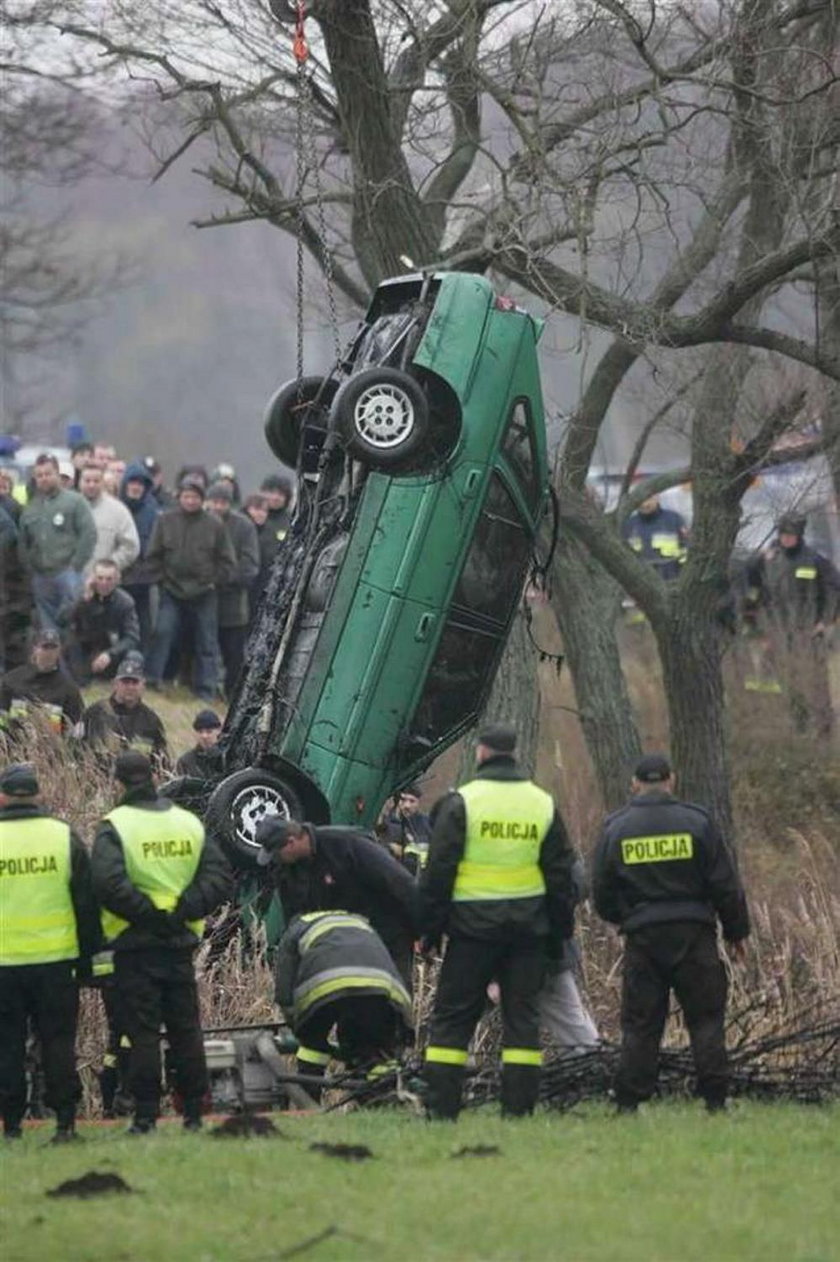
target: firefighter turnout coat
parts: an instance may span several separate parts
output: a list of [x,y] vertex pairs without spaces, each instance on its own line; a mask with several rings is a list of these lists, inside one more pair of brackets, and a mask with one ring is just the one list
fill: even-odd
[[386,999],[408,1028],[412,1023],[411,999],[386,947],[365,917],[339,910],[295,916],[279,944],[275,975],[277,1000],[294,1030],[299,1030],[319,1009],[339,999],[349,999],[365,996],[380,996]]

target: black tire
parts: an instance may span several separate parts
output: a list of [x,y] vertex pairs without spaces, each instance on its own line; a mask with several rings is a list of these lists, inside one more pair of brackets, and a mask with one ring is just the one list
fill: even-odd
[[232,863],[239,869],[251,869],[255,867],[259,848],[254,837],[256,826],[263,817],[276,814],[283,818],[301,818],[302,813],[300,799],[292,787],[284,780],[268,771],[253,767],[230,774],[217,785],[209,799],[207,810],[207,824],[219,839]]
[[305,425],[307,431],[303,454],[306,463],[316,462],[328,429],[330,408],[338,388],[338,382],[316,376],[310,376],[289,382],[277,389],[266,409],[264,428],[267,443],[275,456],[288,467],[296,469],[301,453],[301,432]]
[[378,366],[365,369],[351,376],[337,392],[332,407],[332,421],[353,456],[370,467],[382,470],[397,470],[415,462],[424,453],[429,429],[429,409],[425,394],[416,379],[400,369]]

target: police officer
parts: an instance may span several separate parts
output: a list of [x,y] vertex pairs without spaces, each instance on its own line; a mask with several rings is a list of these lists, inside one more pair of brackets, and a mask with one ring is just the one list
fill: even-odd
[[724,1109],[728,1084],[724,1023],[727,989],[726,971],[717,950],[716,919],[720,920],[731,954],[740,960],[750,928],[745,897],[733,857],[706,810],[673,797],[674,780],[668,759],[659,753],[642,757],[635,770],[630,803],[607,818],[594,860],[593,891],[596,910],[602,918],[618,926],[625,937],[622,1002],[622,1047],[614,1094],[620,1112],[632,1112],[655,1092],[659,1051],[672,988],[682,1008],[690,1038],[698,1080],[698,1092],[711,1112]]
[[101,938],[87,851],[67,823],[49,815],[41,806],[37,776],[32,765],[18,764],[6,768],[0,777],[0,1032],[0,1101],[6,1139],[19,1138],[26,1104],[25,1053],[28,1020],[32,1022],[40,1044],[46,1087],[45,1102],[56,1114],[55,1143],[75,1140],[75,1114],[79,1092],[75,1064],[75,1043],[78,1007],[77,969],[85,972]]
[[161,1079],[159,1036],[161,1025],[165,1026],[184,1110],[184,1129],[197,1130],[201,1125],[201,1105],[208,1085],[193,958],[203,930],[203,919],[230,894],[231,874],[218,847],[205,833],[199,818],[156,794],[150,759],[135,750],[118,755],[113,773],[125,790],[121,803],[104,818],[96,832],[92,860],[94,887],[103,909],[103,929],[114,950],[115,978],[121,1019],[131,1045],[127,1083],[136,1103],[131,1135],[152,1132],[159,1114]]
[[455,1119],[459,1111],[468,1044],[484,1005],[486,987],[493,978],[499,983],[504,1033],[502,1088],[502,1115],[514,1116],[532,1113],[538,1094],[540,1063],[538,1001],[548,957],[559,958],[573,928],[572,849],[552,797],[529,780],[515,761],[516,732],[506,725],[493,724],[479,734],[476,778],[440,801],[434,810],[429,859],[420,887],[420,921],[424,953],[436,948],[445,932],[448,936],[426,1053],[427,1111],[430,1117]]
[[333,1026],[337,1027],[338,1055],[350,1067],[371,1070],[393,1058],[412,1027],[412,1001],[387,949],[365,917],[341,911],[320,911],[294,917],[280,942],[276,964],[276,997],[300,1043],[297,1054],[298,1072],[321,1077],[333,1053],[328,1038]]

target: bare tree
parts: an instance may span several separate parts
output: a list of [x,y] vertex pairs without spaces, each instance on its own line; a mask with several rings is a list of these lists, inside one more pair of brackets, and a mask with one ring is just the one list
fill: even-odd
[[[837,20],[831,0],[736,0],[677,8],[599,0],[557,10],[522,0],[381,0],[311,0],[307,7],[310,55],[302,71],[291,53],[297,5],[233,0],[222,9],[211,0],[151,7],[113,3],[100,26],[89,23],[81,0],[52,22],[74,45],[97,49],[105,72],[143,80],[177,113],[182,138],[160,157],[160,172],[189,152],[199,173],[228,199],[201,222],[209,227],[259,217],[286,231],[300,230],[308,250],[324,264],[318,208],[328,208],[328,250],[336,285],[351,303],[361,304],[380,277],[413,263],[486,271],[580,321],[582,339],[595,326],[611,339],[584,379],[580,400],[567,428],[557,479],[566,537],[554,573],[554,602],[572,664],[584,728],[607,803],[624,793],[627,761],[639,747],[614,642],[615,587],[594,575],[582,546],[638,601],[653,625],[665,669],[674,752],[685,791],[706,801],[729,822],[719,610],[743,489],[791,417],[783,407],[759,424],[739,454],[730,449],[732,427],[748,372],[778,357],[840,381],[838,350],[814,326],[816,271],[836,259],[840,230],[833,202],[840,126],[836,97]],[[601,428],[622,388],[687,356],[702,370],[691,431],[696,539],[682,579],[668,590],[622,546],[615,525],[583,493]],[[310,138],[297,169],[290,154],[304,77]],[[784,299],[797,291],[797,321],[781,319]]]

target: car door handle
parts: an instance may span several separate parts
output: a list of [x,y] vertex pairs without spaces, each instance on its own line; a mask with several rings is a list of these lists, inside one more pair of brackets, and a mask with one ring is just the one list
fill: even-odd
[[475,494],[481,479],[482,473],[481,469],[471,469],[468,473],[464,483],[464,489],[463,493],[465,497],[469,497]]
[[422,615],[418,621],[415,631],[415,640],[422,642],[426,641],[433,626],[436,620],[436,615],[428,612]]

